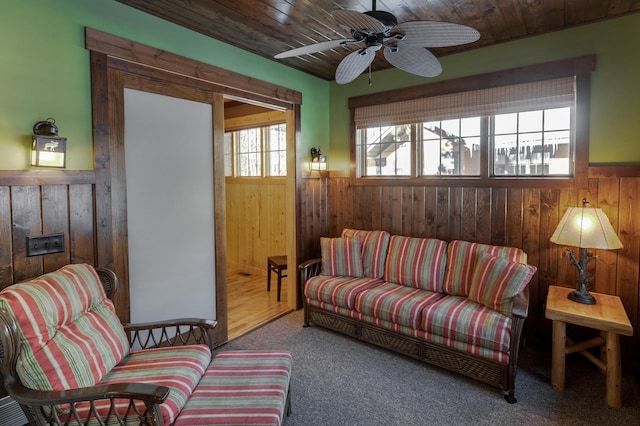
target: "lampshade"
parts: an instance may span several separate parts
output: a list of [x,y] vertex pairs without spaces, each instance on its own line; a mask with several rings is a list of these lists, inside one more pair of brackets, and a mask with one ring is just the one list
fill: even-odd
[[37,122],[33,127],[32,151],[31,160],[31,165],[36,166],[55,167],[64,168],[66,165],[66,148],[67,138],[58,136],[58,130],[53,117],[46,120]]
[[562,218],[551,238],[550,241],[557,244],[577,247],[582,248],[605,249],[619,249],[623,247],[621,242],[605,214],[600,208],[584,207],[569,207],[567,211]]

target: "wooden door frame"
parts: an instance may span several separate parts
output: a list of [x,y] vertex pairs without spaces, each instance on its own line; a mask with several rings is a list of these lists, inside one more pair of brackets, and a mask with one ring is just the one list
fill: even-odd
[[[223,148],[224,130],[223,97],[228,96],[287,111],[287,129],[296,129],[287,133],[287,166],[288,174],[286,188],[287,255],[293,260],[291,270],[298,264],[296,243],[298,208],[296,185],[299,181],[298,158],[301,93],[235,73],[190,59],[89,28],[85,28],[85,46],[90,52],[93,135],[96,178],[96,240],[97,266],[111,268],[119,276],[120,286],[115,302],[117,312],[122,321],[130,322],[126,209],[126,179],[124,171],[124,125],[123,90],[138,78],[162,86],[184,87],[191,97],[201,96],[197,92],[209,92],[213,94],[214,192],[214,206],[216,261],[216,312],[218,324],[213,340],[220,345],[228,340],[227,314],[225,189]],[[297,308],[298,288],[297,279],[289,281],[288,303],[291,308]]]

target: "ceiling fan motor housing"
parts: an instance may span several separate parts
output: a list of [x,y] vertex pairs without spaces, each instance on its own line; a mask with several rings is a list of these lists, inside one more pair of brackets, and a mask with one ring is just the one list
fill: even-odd
[[374,18],[381,22],[386,28],[386,35],[392,28],[398,24],[396,17],[392,14],[388,12],[384,11],[378,11],[374,10],[363,13]]

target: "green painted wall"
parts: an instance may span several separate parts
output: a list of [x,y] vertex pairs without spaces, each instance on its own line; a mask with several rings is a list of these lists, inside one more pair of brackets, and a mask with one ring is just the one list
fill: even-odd
[[303,94],[302,117],[302,145],[303,153],[313,146],[328,147],[329,131],[329,83],[309,75],[177,26],[111,0],[20,0],[3,2],[0,12],[0,95],[0,170],[29,170],[30,145],[33,123],[54,116],[61,135],[68,138],[67,170],[93,170],[90,93],[89,53],[84,47],[84,26],[90,27],[138,42],[299,91]]
[[368,79],[365,74],[346,86],[331,83],[331,126],[329,160],[330,169],[347,171],[349,167],[349,114],[347,106],[349,97],[426,84],[433,82],[585,55],[595,54],[597,58],[596,70],[592,75],[589,159],[591,163],[626,163],[640,164],[640,120],[636,119],[640,111],[640,50],[637,46],[640,35],[640,13],[629,16],[489,47],[441,58],[443,73],[436,78],[430,79],[413,76],[396,69],[382,71],[373,74],[373,85],[368,87]]
[[84,26],[90,27],[259,79],[300,91],[303,95],[302,118],[302,149],[305,153],[311,146],[320,146],[328,156],[330,170],[349,170],[349,116],[347,105],[349,97],[526,65],[590,54],[597,54],[597,69],[592,79],[590,162],[595,163],[640,163],[640,120],[636,119],[640,106],[640,50],[633,47],[640,38],[640,14],[440,58],[445,72],[435,79],[422,79],[394,69],[375,73],[372,87],[368,87],[366,75],[359,77],[355,82],[342,86],[330,83],[177,26],[111,0],[19,0],[3,6],[0,15],[0,95],[0,170],[29,170],[29,150],[33,123],[55,116],[61,134],[69,139],[67,168],[72,171],[93,169],[91,129],[89,54],[84,48]]

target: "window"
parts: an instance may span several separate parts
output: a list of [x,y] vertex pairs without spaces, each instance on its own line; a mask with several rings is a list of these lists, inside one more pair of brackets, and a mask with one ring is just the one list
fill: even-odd
[[[426,182],[443,178],[500,180],[517,179],[574,179],[577,173],[584,179],[588,164],[588,76],[596,63],[593,56],[468,78],[349,99],[355,126],[355,178],[391,177]],[[504,80],[511,84],[495,85]]]
[[239,130],[225,133],[225,176],[246,177],[286,176],[286,124],[282,123],[273,125]]
[[572,132],[571,119],[572,109],[568,107],[553,109],[539,110],[497,115],[493,118],[490,138],[492,142],[493,164],[493,176],[500,176],[510,175],[515,176],[570,176],[573,171],[572,164],[570,160],[572,151]]

